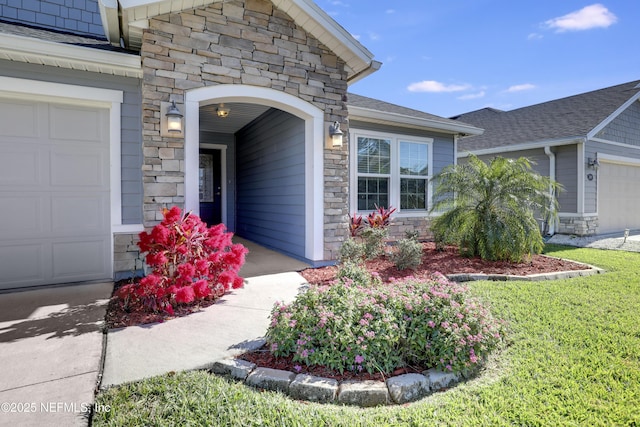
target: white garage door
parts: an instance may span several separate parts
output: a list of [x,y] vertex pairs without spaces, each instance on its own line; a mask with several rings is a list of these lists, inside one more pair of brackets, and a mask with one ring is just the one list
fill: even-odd
[[602,161],[598,173],[598,214],[599,222],[598,233],[621,232],[626,228],[633,229],[640,229],[640,165],[617,164]]
[[108,109],[0,98],[0,289],[110,278],[110,215]]

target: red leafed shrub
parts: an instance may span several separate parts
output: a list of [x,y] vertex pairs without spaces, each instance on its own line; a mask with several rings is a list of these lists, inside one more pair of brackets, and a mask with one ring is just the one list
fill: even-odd
[[116,296],[126,311],[150,311],[155,312],[163,310],[171,314],[178,304],[191,304],[202,300],[219,298],[232,288],[243,287],[243,279],[237,275],[244,262],[248,251],[242,244],[232,244],[232,233],[227,232],[223,224],[208,227],[198,216],[189,212],[183,214],[180,208],[174,206],[170,210],[164,209],[164,220],[150,231],[140,233],[139,247],[142,253],[146,253],[146,262],[153,272],[137,282],[123,286],[117,290]]

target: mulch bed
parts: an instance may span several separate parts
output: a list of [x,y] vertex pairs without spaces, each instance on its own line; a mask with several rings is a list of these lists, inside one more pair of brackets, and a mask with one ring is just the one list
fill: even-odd
[[[471,258],[461,257],[456,247],[448,247],[437,251],[434,242],[424,242],[422,264],[416,271],[410,270],[398,271],[388,256],[365,262],[369,271],[378,273],[381,279],[386,282],[393,278],[397,279],[412,276],[418,279],[429,278],[435,271],[444,274],[492,274],[525,275],[586,269],[584,265],[569,261],[539,255],[535,255],[524,262],[515,264],[501,261],[486,261],[477,257]],[[346,371],[342,374],[322,366],[306,366],[292,361],[292,357],[275,357],[264,347],[259,350],[241,355],[239,358],[254,363],[258,366],[290,371],[339,380],[347,380],[351,379],[383,381],[390,376],[408,373],[421,373],[427,367],[406,367],[385,375],[381,373],[370,374],[365,372],[358,373]],[[166,313],[151,313],[127,312],[121,309],[116,300],[112,297],[107,308],[106,323],[109,328],[115,328],[161,322],[172,318],[185,316],[198,311],[215,303],[215,299],[206,300],[196,305],[177,306],[173,316]],[[327,284],[334,280],[338,269],[334,266],[303,270],[299,273],[311,284]],[[130,283],[130,279],[115,283],[114,291],[125,284]]]
[[[415,271],[411,270],[398,271],[389,257],[382,257],[366,262],[367,270],[378,273],[383,281],[388,281],[392,278],[398,279],[410,276],[420,279],[429,278],[433,273],[438,272],[446,275],[453,274],[499,274],[525,276],[526,275],[586,269],[584,265],[570,261],[553,258],[541,255],[536,255],[521,263],[512,263],[504,261],[489,261],[476,257],[470,258],[460,256],[458,249],[452,246],[448,246],[441,250],[437,250],[434,242],[424,242],[423,247],[422,265]],[[326,284],[335,279],[338,267],[332,266],[320,268],[303,270],[301,274],[310,284]]]

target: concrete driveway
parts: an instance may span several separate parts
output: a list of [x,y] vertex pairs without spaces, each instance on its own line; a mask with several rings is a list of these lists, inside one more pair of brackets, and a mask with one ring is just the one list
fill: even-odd
[[107,303],[113,288],[112,282],[106,282],[32,290],[0,295],[0,426],[87,426],[101,365],[104,317]]

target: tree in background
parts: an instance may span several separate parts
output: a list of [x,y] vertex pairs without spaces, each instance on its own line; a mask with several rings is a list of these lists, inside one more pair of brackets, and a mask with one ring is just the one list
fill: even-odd
[[470,155],[467,163],[448,166],[434,177],[435,185],[431,212],[443,213],[434,219],[431,226],[437,245],[454,244],[458,246],[462,254],[468,256],[479,256],[484,259],[520,262],[527,256],[540,253],[544,244],[536,214],[544,221],[555,220],[558,207],[556,195],[561,185],[533,171],[529,159],[522,157],[515,160],[496,156],[488,165],[474,155]]

